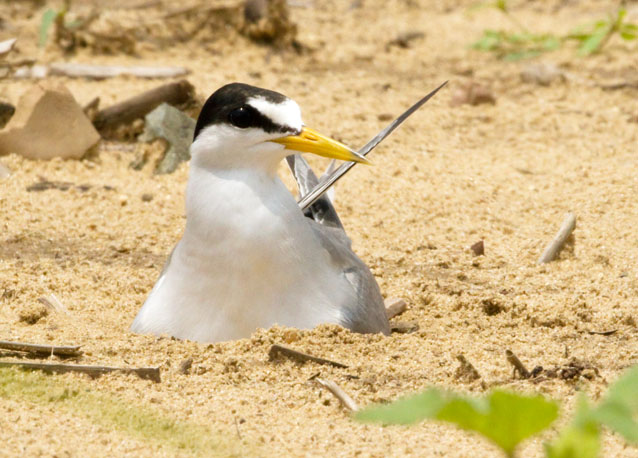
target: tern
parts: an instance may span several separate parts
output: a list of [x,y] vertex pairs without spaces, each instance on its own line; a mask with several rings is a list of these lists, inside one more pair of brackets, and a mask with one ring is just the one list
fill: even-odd
[[[368,267],[355,253],[331,202],[324,192],[355,163],[366,163],[365,155],[442,86],[426,96],[384,130],[358,153],[304,125],[298,103],[280,93],[240,83],[222,86],[208,98],[198,117],[190,150],[191,160],[186,193],[186,224],[183,235],[171,253],[159,278],[131,326],[133,332],[147,334],[167,334],[177,338],[203,342],[217,342],[248,337],[258,329],[279,325],[307,329],[326,323],[337,324],[356,332],[389,334],[389,326],[380,289]],[[347,162],[335,171],[319,180],[302,156],[295,153],[310,153]],[[303,200],[299,204],[277,176],[277,166],[285,157],[295,177]]]

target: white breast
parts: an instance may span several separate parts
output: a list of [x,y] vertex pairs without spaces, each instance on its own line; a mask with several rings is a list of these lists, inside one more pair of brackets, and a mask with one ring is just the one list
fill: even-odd
[[132,326],[132,331],[159,334],[164,333],[181,338],[202,341],[216,341],[247,337],[257,329],[278,324],[308,329],[322,323],[339,323],[342,318],[338,308],[355,294],[340,270],[331,263],[328,253],[322,248],[293,198],[278,178],[256,171],[240,170],[214,173],[192,166],[187,193],[187,222],[185,231],[162,278],[156,285]]

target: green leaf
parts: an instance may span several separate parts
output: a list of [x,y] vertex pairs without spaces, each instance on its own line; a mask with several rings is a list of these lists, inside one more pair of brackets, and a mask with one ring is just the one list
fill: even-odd
[[605,27],[597,27],[594,31],[582,44],[579,49],[579,55],[589,55],[597,51],[600,47],[603,41],[611,31],[612,29],[611,25],[605,23]]
[[617,26],[621,25],[622,24],[627,13],[627,10],[624,8],[620,8],[617,13],[616,19],[615,21]]
[[369,407],[357,413],[355,417],[358,421],[373,422],[381,422],[387,424],[410,424],[426,419],[436,419],[453,423],[464,429],[477,432],[501,447],[508,455],[512,454],[516,446],[523,440],[547,428],[557,417],[558,407],[555,402],[547,400],[541,396],[526,396],[499,390],[495,390],[485,398],[472,398],[443,393],[435,389],[429,389],[424,393],[397,401],[387,405]]
[[629,442],[638,443],[638,366],[635,366],[629,370],[609,388],[605,398],[594,411],[593,415],[596,420],[623,436]]
[[39,29],[38,47],[44,47],[46,44],[49,30],[55,19],[58,13],[54,9],[48,8],[43,14]]
[[507,454],[511,455],[518,444],[523,440],[545,429],[556,419],[558,412],[558,407],[555,402],[547,400],[541,396],[527,396],[500,390],[494,390],[487,398],[478,400],[473,399],[457,398],[450,401],[443,406],[437,415],[438,419],[455,423],[461,428],[478,432],[502,448]]
[[515,52],[508,53],[503,56],[503,60],[511,62],[527,59],[531,58],[536,57],[541,54],[541,51],[535,50],[527,50],[523,51]]
[[561,45],[561,39],[557,37],[553,36],[544,36],[541,44],[543,49],[549,51],[557,50]]
[[545,450],[548,458],[597,458],[600,450],[600,431],[598,423],[592,416],[592,411],[584,394],[583,394],[579,399],[575,415],[570,425],[563,429],[555,440],[549,444],[545,444]]
[[638,25],[626,23],[621,26],[620,30],[620,34],[622,38],[629,41],[638,38]]
[[427,419],[434,419],[437,413],[445,402],[445,394],[435,388],[431,388],[424,392],[419,394],[401,399],[386,405],[374,405],[359,411],[355,415],[355,419],[362,422],[380,422],[386,424],[412,424]]
[[505,13],[508,11],[507,0],[497,0],[494,5],[496,8]]
[[490,30],[485,30],[483,36],[476,42],[471,46],[475,49],[483,51],[490,51],[495,49],[499,47],[502,40],[502,36],[501,32]]

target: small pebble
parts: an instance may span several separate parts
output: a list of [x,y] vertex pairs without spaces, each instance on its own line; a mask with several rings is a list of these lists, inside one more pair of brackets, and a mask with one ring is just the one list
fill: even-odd
[[182,374],[188,374],[193,363],[193,359],[191,358],[187,358],[181,362],[179,368],[179,372]]
[[475,106],[481,104],[495,104],[496,100],[491,90],[487,87],[474,81],[470,81],[457,89],[453,94],[450,104],[452,106],[457,106],[465,104],[469,104]]
[[548,86],[553,82],[557,80],[565,81],[565,75],[555,64],[549,63],[535,63],[527,66],[521,71],[520,75],[522,80],[527,83],[534,83],[543,86]]
[[407,307],[405,300],[398,298],[387,298],[384,302],[386,313],[387,318],[390,319],[403,313],[406,311]]
[[484,247],[484,242],[485,241],[481,240],[471,245],[470,249],[471,249],[475,256],[480,256],[485,254]]

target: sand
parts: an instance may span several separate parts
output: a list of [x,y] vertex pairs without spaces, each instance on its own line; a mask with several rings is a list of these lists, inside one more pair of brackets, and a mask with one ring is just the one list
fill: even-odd
[[[535,60],[559,65],[568,77],[547,87],[521,82],[520,73],[531,61],[505,62],[467,46],[486,28],[512,27],[505,17],[489,9],[467,15],[468,2],[364,0],[359,7],[349,1],[297,2],[290,15],[299,28],[298,40],[311,50],[301,54],[257,45],[231,31],[216,39],[190,41],[161,49],[140,45],[139,56],[100,56],[81,49],[71,60],[96,63],[184,65],[202,100],[227,81],[240,81],[277,90],[300,102],[307,125],[358,148],[387,123],[386,114],[395,116],[444,80],[451,83],[371,155],[374,167],[358,166],[336,186],[336,205],[357,252],[371,268],[386,297],[404,297],[410,308],[395,321],[416,321],[417,332],[388,336],[358,335],[331,325],[305,331],[275,327],[239,341],[207,345],[129,333],[128,329],[183,229],[187,163],[171,175],[153,176],[151,163],[138,172],[128,167],[142,147],[133,143],[103,142],[94,155],[82,160],[29,161],[13,154],[0,159],[13,173],[0,182],[0,339],[84,346],[83,364],[161,367],[161,384],[118,373],[94,380],[78,375],[51,376],[58,385],[99,392],[189,424],[201,425],[236,443],[227,453],[268,456],[500,456],[496,447],[450,426],[427,422],[410,428],[356,424],[332,395],[308,379],[317,373],[338,383],[360,405],[390,400],[432,385],[479,394],[495,386],[541,394],[564,401],[568,413],[579,391],[598,399],[624,369],[638,362],[638,244],[635,230],[638,212],[638,93],[635,89],[603,90],[599,85],[635,78],[638,67],[638,43],[613,39],[600,55],[580,59],[571,45]],[[73,406],[17,394],[1,399],[0,456],[172,456],[203,452],[177,449],[159,439],[137,436],[110,423],[97,425],[94,418]],[[601,2],[524,2],[512,12],[536,30],[566,33],[574,26],[604,16],[611,5]],[[160,81],[125,78],[90,81],[57,77],[83,105],[99,94],[103,107],[158,85]],[[3,15],[16,29],[1,31],[0,37],[20,36],[18,53],[48,62],[65,58],[52,46],[40,52],[34,46],[41,9],[2,4]],[[573,379],[550,378],[534,382],[514,377],[503,353],[511,348],[527,366],[555,367],[577,360],[591,369]],[[573,242],[554,263],[537,265],[536,260],[569,211],[578,216]],[[268,359],[268,348],[275,342],[349,365],[348,369]],[[490,88],[496,104],[449,106],[455,92],[471,79]],[[0,79],[0,98],[14,103],[33,81]],[[638,456],[615,435],[605,435],[604,456]],[[472,383],[456,375],[459,353],[472,363],[482,377]],[[42,177],[74,184],[67,190],[26,191]],[[542,441],[552,438],[555,430],[524,443],[520,456],[542,456]],[[43,313],[38,298],[54,294],[69,311]],[[399,34],[413,30],[425,33],[406,48],[386,45]],[[475,257],[469,247],[483,239],[486,255]],[[192,357],[193,367],[184,375],[178,366]],[[130,20],[131,11],[114,9],[111,14]],[[638,7],[629,5],[629,18],[638,23]],[[609,336],[590,332],[616,331]]]

